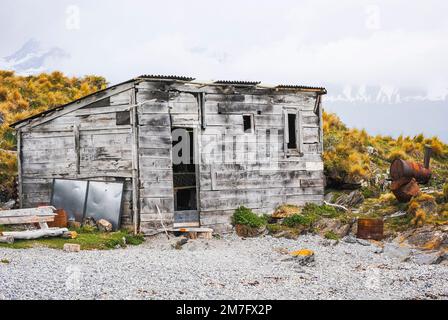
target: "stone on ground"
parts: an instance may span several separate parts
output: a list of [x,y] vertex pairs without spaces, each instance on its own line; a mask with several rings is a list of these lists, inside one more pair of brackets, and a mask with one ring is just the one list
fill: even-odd
[[81,249],[79,244],[70,244],[66,243],[65,245],[64,243],[63,249],[65,252],[69,252],[71,253],[76,252],[80,252]]
[[113,225],[108,221],[104,219],[102,219],[97,222],[98,231],[99,230],[101,232],[111,232],[113,229]]

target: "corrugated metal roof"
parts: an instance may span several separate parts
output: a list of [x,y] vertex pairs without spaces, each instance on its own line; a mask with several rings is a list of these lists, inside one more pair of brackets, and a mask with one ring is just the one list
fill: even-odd
[[229,85],[234,85],[239,86],[237,85],[244,86],[255,86],[260,84],[262,82],[254,81],[246,81],[228,80],[217,80],[219,81],[214,81],[214,84]]
[[325,91],[326,93],[326,89],[323,87],[317,87],[298,85],[286,85],[282,84],[275,87],[277,89],[299,89],[312,90],[316,90]]
[[195,80],[195,78],[191,77],[184,76],[168,75],[141,75],[141,76],[137,78],[146,79],[152,79],[156,80],[171,81],[169,80],[176,81],[182,81],[189,82]]

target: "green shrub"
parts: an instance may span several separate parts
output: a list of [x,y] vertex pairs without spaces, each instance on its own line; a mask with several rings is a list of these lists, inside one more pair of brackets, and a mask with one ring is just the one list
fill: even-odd
[[126,247],[125,238],[126,237],[123,237],[119,239],[110,239],[105,242],[105,246],[110,249],[113,249],[119,247],[124,248]]
[[336,241],[340,240],[340,238],[336,233],[332,231],[329,231],[325,233],[324,237],[329,240],[336,240]]
[[129,234],[125,236],[125,238],[126,244],[130,245],[137,246],[143,243],[145,240],[144,236],[140,234],[137,235]]
[[243,206],[242,206],[235,210],[233,217],[233,224],[236,225],[245,225],[254,228],[259,228],[264,226],[267,224],[267,220],[266,216],[259,216],[256,214],[250,209]]

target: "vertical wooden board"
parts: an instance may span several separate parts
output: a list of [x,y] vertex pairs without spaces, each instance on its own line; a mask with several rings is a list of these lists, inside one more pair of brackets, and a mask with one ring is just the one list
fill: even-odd
[[111,106],[120,105],[128,105],[131,103],[130,94],[130,90],[126,91],[115,95],[112,95],[110,98],[110,104]]
[[174,199],[172,198],[141,198],[140,201],[141,214],[158,214],[157,206],[158,206],[161,213],[165,214],[169,213],[174,214]]
[[23,209],[23,184],[22,163],[22,133],[20,129],[19,129],[17,133],[17,158],[18,178],[18,193],[19,207]]

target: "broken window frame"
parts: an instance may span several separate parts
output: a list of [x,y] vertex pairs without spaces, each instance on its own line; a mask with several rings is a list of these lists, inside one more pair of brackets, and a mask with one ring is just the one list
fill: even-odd
[[[303,156],[303,130],[302,111],[298,108],[284,108],[283,114],[284,118],[284,151],[285,157],[296,156]],[[296,143],[296,148],[289,148],[288,146],[290,142],[289,125],[289,115],[294,114],[296,117],[295,127]]]
[[[255,114],[244,114],[242,115],[243,119],[243,128],[244,134],[254,134],[255,132],[254,115]],[[250,130],[244,130],[245,122],[244,118],[246,117],[249,117],[250,119]]]
[[116,113],[116,126],[130,126],[131,124],[131,112],[129,111],[119,111],[117,112]]

